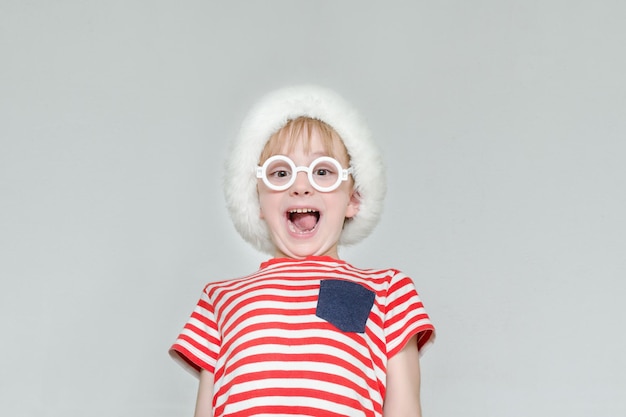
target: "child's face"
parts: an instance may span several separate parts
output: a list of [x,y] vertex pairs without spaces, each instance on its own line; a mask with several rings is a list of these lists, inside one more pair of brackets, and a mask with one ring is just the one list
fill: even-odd
[[[275,257],[287,257],[299,259],[308,256],[330,256],[338,259],[337,246],[345,219],[353,217],[358,212],[359,204],[358,199],[353,190],[352,180],[342,182],[337,189],[330,192],[319,192],[310,184],[305,172],[298,172],[294,183],[284,191],[275,191],[267,187],[262,180],[258,180],[258,192],[261,210],[260,216],[268,225],[271,237],[276,249]],[[343,146],[334,139],[332,153],[325,149],[324,141],[316,128],[310,132],[309,144],[305,146],[306,141],[300,136],[294,147],[283,144],[280,154],[288,157],[298,166],[309,166],[313,160],[321,156],[332,156],[339,161],[344,168],[348,168],[348,156]],[[302,132],[301,136],[309,133]]]

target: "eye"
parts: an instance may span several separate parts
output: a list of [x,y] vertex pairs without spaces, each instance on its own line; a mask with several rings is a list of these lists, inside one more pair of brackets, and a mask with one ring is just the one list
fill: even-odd
[[325,168],[319,168],[314,171],[314,174],[318,176],[323,176],[330,175],[331,173],[331,171],[329,169]]
[[267,170],[267,176],[270,178],[283,179],[291,176],[291,168],[287,165],[280,162],[282,161],[278,161],[270,165]]
[[331,164],[324,161],[323,162],[316,164],[313,168],[313,175],[320,177],[335,176],[337,173],[337,167],[336,167]]

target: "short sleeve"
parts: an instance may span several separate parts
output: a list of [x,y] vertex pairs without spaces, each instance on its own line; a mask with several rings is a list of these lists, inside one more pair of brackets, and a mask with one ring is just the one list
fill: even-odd
[[214,309],[207,294],[206,287],[202,295],[189,319],[169,351],[170,356],[187,370],[198,377],[201,368],[214,373],[216,360],[221,344],[221,340],[215,318]]
[[412,336],[417,335],[417,347],[421,354],[435,339],[435,329],[426,311],[413,282],[409,277],[397,271],[391,279],[387,297],[384,326],[387,345],[387,357],[391,358],[403,348]]

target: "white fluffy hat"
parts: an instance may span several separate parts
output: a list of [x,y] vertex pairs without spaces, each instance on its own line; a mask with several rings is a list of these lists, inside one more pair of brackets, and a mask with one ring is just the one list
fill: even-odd
[[237,230],[244,239],[260,250],[272,254],[276,252],[266,224],[260,217],[260,209],[257,191],[256,167],[261,153],[270,136],[285,126],[288,121],[302,116],[320,120],[333,127],[342,139],[350,157],[355,187],[360,197],[360,207],[356,216],[346,222],[339,243],[345,245],[357,243],[368,235],[378,222],[382,209],[386,188],[386,179],[384,166],[380,152],[371,139],[370,133],[361,117],[351,105],[333,91],[315,86],[297,86],[280,89],[265,96],[251,109],[244,121],[238,136],[232,144],[226,163],[223,187],[228,209]]

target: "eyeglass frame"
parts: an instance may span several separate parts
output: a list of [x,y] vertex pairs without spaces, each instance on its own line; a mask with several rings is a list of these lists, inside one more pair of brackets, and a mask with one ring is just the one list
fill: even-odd
[[[331,192],[338,188],[342,182],[347,181],[349,176],[353,173],[353,167],[344,168],[339,161],[334,158],[327,156],[321,156],[312,161],[309,166],[296,166],[294,162],[288,157],[284,155],[274,155],[266,160],[262,166],[256,166],[256,178],[262,179],[265,185],[272,190],[277,191],[284,191],[291,187],[296,182],[298,172],[306,172],[308,180],[312,187],[321,192]],[[338,177],[336,182],[332,185],[327,187],[323,187],[316,183],[313,178],[313,167],[322,162],[329,162],[337,168]],[[267,176],[267,169],[271,163],[278,160],[286,162],[291,168],[292,175],[288,182],[278,186],[270,182]]]

